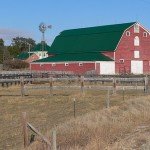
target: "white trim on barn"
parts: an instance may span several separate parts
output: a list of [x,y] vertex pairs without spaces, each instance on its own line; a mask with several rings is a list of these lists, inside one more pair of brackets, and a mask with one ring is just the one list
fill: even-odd
[[144,28],[142,29],[149,33],[150,36],[150,31],[144,27],[139,23],[138,23],[141,28]]
[[[123,33],[114,51],[114,53],[117,49],[126,31],[127,31],[136,24],[140,25],[138,26],[142,28],[144,28],[142,29],[149,33],[150,36],[150,31],[144,27],[138,22],[135,22],[135,23],[126,29]],[[115,59],[114,58],[114,60],[115,60]]]
[[95,63],[95,61],[81,61],[83,62],[79,61],[68,61],[64,62],[33,62],[29,64],[42,64],[40,63],[47,64],[52,64],[53,63],[57,64],[61,64],[70,63],[68,64],[77,63]]
[[140,44],[140,40],[138,36],[135,36],[134,41],[134,46],[139,46]]
[[123,33],[116,47],[114,51],[116,51],[117,50],[120,43],[126,31],[128,30],[136,24],[139,22],[135,22],[135,23],[126,29]]

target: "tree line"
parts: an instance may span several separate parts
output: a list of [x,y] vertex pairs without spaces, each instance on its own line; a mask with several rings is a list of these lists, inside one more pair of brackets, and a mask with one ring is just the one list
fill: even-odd
[[[5,45],[5,43],[3,39],[1,37],[0,40],[0,64],[7,65],[11,63],[13,64],[13,67],[16,63],[16,62],[14,63],[15,62],[11,60],[13,60],[22,52],[29,51],[29,45],[31,49],[33,47],[34,47],[36,43],[34,42],[36,41],[31,38],[17,37],[16,37],[14,38],[13,38],[10,45]],[[21,63],[19,64],[22,64],[22,62],[18,62],[20,63],[17,63],[17,64]],[[18,65],[17,67],[19,68]]]

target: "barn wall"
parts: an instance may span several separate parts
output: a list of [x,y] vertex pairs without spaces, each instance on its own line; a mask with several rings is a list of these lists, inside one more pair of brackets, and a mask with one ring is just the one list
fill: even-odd
[[144,60],[143,63],[143,72],[146,74],[150,73],[150,61],[148,60]]
[[[128,31],[130,31],[130,36],[126,36],[126,33],[124,33],[120,42],[117,48],[115,53],[116,69],[116,73],[120,73],[120,70],[123,70],[123,67],[126,72],[132,71],[131,70],[131,60],[142,60],[144,61],[143,66],[144,73],[150,73],[150,67],[149,63],[150,59],[150,37],[149,33],[147,37],[143,37],[143,32],[148,32],[141,27],[140,28],[140,32],[138,33],[134,33],[134,27],[132,27],[127,30]],[[138,46],[134,46],[134,40],[135,36],[138,36],[140,40],[140,45]],[[137,50],[140,52],[140,58],[134,58],[134,51]],[[120,59],[124,59],[124,63],[120,61]]]
[[46,64],[42,63],[44,64],[40,63],[42,64],[38,63],[32,63],[30,67],[31,70],[38,70],[53,71],[61,71],[66,72],[64,71],[69,72],[67,71],[72,72],[73,72],[77,74],[81,74],[86,73],[86,72],[95,70],[95,63],[93,62],[91,63],[83,63],[83,66],[79,66],[79,63],[69,63],[69,66],[65,66],[65,64],[63,63],[56,63],[56,65],[54,66],[52,66],[52,63],[44,63]]

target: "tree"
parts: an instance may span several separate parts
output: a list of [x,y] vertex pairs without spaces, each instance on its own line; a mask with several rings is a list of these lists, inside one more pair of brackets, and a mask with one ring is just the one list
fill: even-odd
[[14,58],[18,56],[19,54],[19,49],[16,45],[14,46],[10,45],[12,46],[9,46],[7,47],[9,52],[10,52],[11,57]]
[[3,59],[4,49],[4,40],[2,39],[0,39],[0,64],[3,63]]
[[5,61],[10,59],[10,54],[7,48],[4,44],[4,40],[2,39],[0,39],[0,63],[3,64],[3,69],[5,66]]
[[27,51],[29,48],[29,44],[31,48],[32,47],[35,46],[35,41],[33,39],[29,38],[19,37],[15,37],[17,38],[13,38],[12,43],[13,46],[17,46],[19,50],[19,53],[25,51]]
[[13,38],[12,41],[11,45],[7,47],[9,48],[8,49],[10,53],[10,54],[13,58],[20,54],[20,53],[24,51],[28,51],[29,49],[29,45],[30,43],[30,47],[31,49],[34,45],[35,47],[35,41],[33,39],[29,38],[19,37],[15,37],[17,38]]
[[4,46],[4,41],[1,37],[0,42],[0,47]]

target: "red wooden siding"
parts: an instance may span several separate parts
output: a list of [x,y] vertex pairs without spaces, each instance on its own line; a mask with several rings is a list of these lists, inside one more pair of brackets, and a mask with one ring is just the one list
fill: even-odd
[[52,63],[45,63],[47,64],[41,63],[35,63],[31,64],[30,69],[33,70],[41,70],[50,71],[54,71],[73,72],[77,74],[82,74],[92,70],[95,70],[95,64],[94,62],[90,63],[86,62],[88,63],[83,63],[83,66],[79,66],[79,63],[69,63],[69,66],[65,66],[65,64],[64,63],[60,63],[58,64],[57,62],[55,66],[52,66]]

